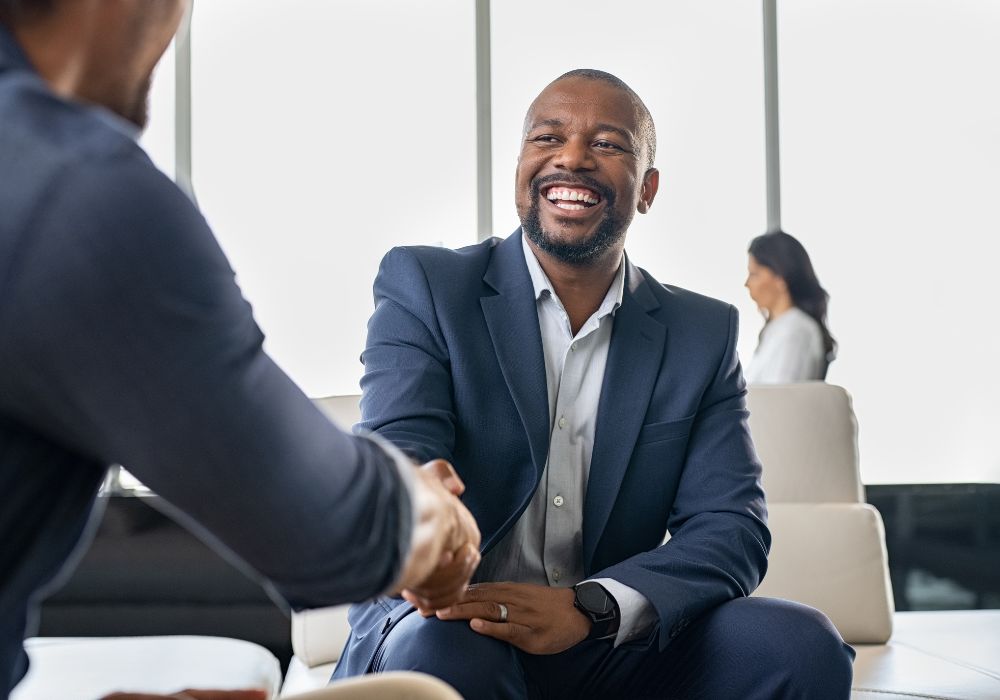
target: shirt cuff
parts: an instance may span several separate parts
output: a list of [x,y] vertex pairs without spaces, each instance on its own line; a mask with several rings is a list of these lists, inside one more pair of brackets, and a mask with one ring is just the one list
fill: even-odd
[[614,641],[614,648],[645,635],[651,631],[658,619],[657,613],[646,597],[632,588],[612,579],[604,578],[590,579],[601,585],[614,599],[618,605],[620,617],[619,629]]
[[394,592],[396,584],[402,573],[413,544],[413,538],[417,528],[419,516],[415,502],[415,485],[414,462],[392,443],[374,432],[357,430],[356,435],[376,444],[391,460],[399,477],[402,487],[399,491],[399,501],[400,511],[398,539],[398,563],[397,570],[392,578],[392,583],[387,592]]

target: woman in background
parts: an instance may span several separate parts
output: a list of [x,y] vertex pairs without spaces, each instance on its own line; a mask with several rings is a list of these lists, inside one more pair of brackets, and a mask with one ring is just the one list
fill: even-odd
[[818,281],[809,257],[801,243],[791,235],[778,231],[757,236],[749,246],[748,275],[745,285],[766,320],[759,337],[759,342],[746,374],[749,383],[787,383],[825,379],[829,363],[835,358],[837,345],[825,323],[829,296]]

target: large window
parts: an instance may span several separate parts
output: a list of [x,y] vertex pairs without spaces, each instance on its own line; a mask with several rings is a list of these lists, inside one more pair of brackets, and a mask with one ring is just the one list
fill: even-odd
[[212,0],[196,3],[193,20],[193,176],[198,201],[231,260],[242,287],[267,335],[268,350],[310,396],[357,392],[366,322],[372,311],[371,286],[381,257],[394,245],[466,245],[476,240],[474,6],[465,0],[413,3],[402,0],[331,2],[323,0]]
[[994,369],[1000,356],[997,271],[1000,227],[1000,92],[996,88],[1000,63],[1000,6],[992,0],[929,2],[829,0],[805,3],[781,2],[778,6],[783,225],[806,244],[832,297],[831,326],[841,345],[840,358],[831,366],[829,379],[853,392],[860,426],[862,471],[866,482],[1000,481],[1000,455],[994,435],[1000,420],[1000,376]]
[[[832,299],[830,321],[842,348],[828,378],[853,392],[860,424],[863,477],[866,482],[997,481],[1000,461],[989,435],[1000,419],[993,397],[1000,385],[990,368],[1000,353],[1000,327],[993,321],[1000,212],[993,203],[1000,188],[1000,93],[993,88],[1000,59],[1000,7],[992,0],[911,3],[900,0],[819,0],[778,3],[782,226],[804,242]],[[372,284],[379,260],[393,244],[467,245],[476,239],[476,120],[474,3],[470,0],[338,2],[303,0],[214,0],[196,3],[192,33],[194,180],[198,201],[221,241],[268,337],[267,348],[307,393],[315,395],[356,392]],[[766,228],[762,15],[760,3],[737,0],[632,0],[613,8],[601,0],[582,0],[571,6],[546,0],[498,0],[492,3],[492,181],[494,234],[506,237],[517,225],[512,184],[524,113],[532,98],[554,77],[577,66],[607,69],[632,85],[648,104],[658,125],[661,189],[650,214],[635,217],[627,247],[632,259],[662,280],[736,303],[742,314],[741,357],[750,359],[763,320],[743,289],[747,242]],[[154,82],[154,116],[144,142],[161,168],[173,175],[173,55],[168,53]]]

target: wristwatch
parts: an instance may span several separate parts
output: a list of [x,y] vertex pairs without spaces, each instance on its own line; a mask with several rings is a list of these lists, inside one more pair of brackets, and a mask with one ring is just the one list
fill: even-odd
[[574,586],[575,598],[573,606],[593,622],[587,639],[609,639],[616,637],[620,623],[620,612],[618,604],[605,588],[595,581],[584,581]]

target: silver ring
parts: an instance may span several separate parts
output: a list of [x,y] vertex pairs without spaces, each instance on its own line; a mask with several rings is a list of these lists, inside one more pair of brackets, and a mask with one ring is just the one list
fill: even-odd
[[497,603],[500,610],[499,621],[501,623],[506,623],[508,619],[508,610],[507,606],[501,603]]

